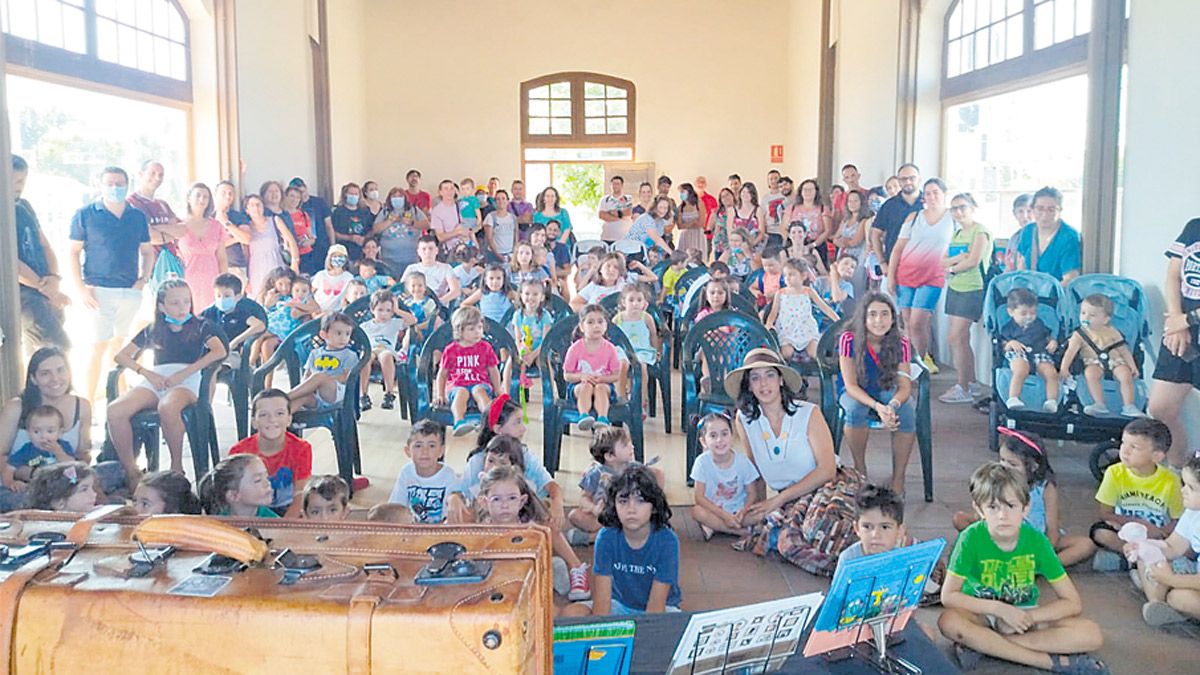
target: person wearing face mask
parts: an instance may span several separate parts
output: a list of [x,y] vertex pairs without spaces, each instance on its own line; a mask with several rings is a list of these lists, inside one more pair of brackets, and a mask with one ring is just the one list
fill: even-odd
[[424,212],[408,201],[403,188],[393,187],[387,195],[382,209],[376,217],[370,235],[378,238],[380,246],[380,259],[392,270],[401,271],[419,260],[416,252],[418,239],[429,221]]
[[346,248],[351,262],[357,261],[361,256],[361,247],[374,223],[372,215],[362,201],[362,189],[355,183],[347,183],[341,187],[341,198],[333,211],[332,220],[337,242]]
[[92,328],[92,351],[82,394],[90,400],[95,392],[106,353],[123,344],[141,302],[142,290],[149,279],[155,258],[146,217],[142,211],[128,206],[128,174],[120,167],[106,167],[100,175],[101,196],[98,200],[79,209],[72,218],[70,230],[69,269]]
[[362,191],[361,202],[367,209],[370,213],[372,218],[378,215],[384,205],[380,198],[380,193],[376,181],[366,180],[362,185]]
[[240,367],[240,347],[266,330],[266,323],[257,316],[263,311],[258,304],[244,295],[244,287],[242,282],[235,274],[228,273],[217,276],[213,284],[214,303],[199,313],[200,317],[221,328],[229,339],[229,353],[225,362],[233,368]]
[[700,250],[707,256],[708,242],[704,232],[704,226],[707,222],[708,213],[706,208],[700,200],[691,183],[682,183],[678,190],[679,204],[676,216],[676,224],[679,234],[677,244],[677,249],[685,251],[692,249]]

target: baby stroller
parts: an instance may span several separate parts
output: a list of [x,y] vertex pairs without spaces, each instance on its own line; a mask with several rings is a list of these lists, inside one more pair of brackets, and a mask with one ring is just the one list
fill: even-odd
[[[1114,308],[1111,324],[1123,337],[1132,356],[1139,375],[1134,381],[1134,404],[1141,410],[1145,411],[1148,399],[1146,383],[1140,375],[1144,374],[1145,347],[1149,340],[1148,302],[1140,283],[1129,278],[1110,274],[1088,274],[1073,279],[1067,286],[1065,295],[1066,303],[1065,323],[1067,335],[1079,328],[1080,306],[1085,298],[1094,294],[1104,295],[1112,300]],[[1110,417],[1088,417],[1086,423],[1113,429],[1113,438],[1096,446],[1089,461],[1090,467],[1097,480],[1101,479],[1106,468],[1118,460],[1121,431],[1129,419],[1115,414]],[[1112,411],[1120,411],[1122,404],[1119,385],[1110,372],[1106,372],[1102,385],[1105,405]],[[1081,366],[1077,364],[1071,369],[1078,382],[1073,391],[1080,408],[1094,403],[1083,378]]]

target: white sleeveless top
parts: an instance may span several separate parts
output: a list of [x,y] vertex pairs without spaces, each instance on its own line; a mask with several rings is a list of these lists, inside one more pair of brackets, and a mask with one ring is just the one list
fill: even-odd
[[[69,427],[61,434],[60,439],[70,444],[71,448],[77,451],[79,450],[80,432],[80,417],[81,405],[79,397],[75,397],[75,403],[74,416]],[[13,453],[17,451],[26,444],[30,442],[30,438],[27,431],[23,428],[18,427],[14,440],[9,452]]]
[[751,423],[743,413],[738,416],[748,440],[756,464],[766,484],[775,491],[781,491],[797,483],[816,468],[816,459],[807,435],[809,420],[816,406],[811,403],[800,401],[795,413],[784,417],[780,434],[775,436],[765,415],[761,415]]

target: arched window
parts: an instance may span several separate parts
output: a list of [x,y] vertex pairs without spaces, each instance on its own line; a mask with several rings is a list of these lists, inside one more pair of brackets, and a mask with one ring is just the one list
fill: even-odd
[[522,141],[525,146],[633,146],[635,135],[635,114],[636,94],[633,82],[594,73],[571,72],[544,76],[521,84]]
[[188,24],[185,14],[176,0],[0,0],[0,28],[5,33],[7,59],[11,63],[30,68],[181,101],[191,101],[191,86]]
[[988,89],[997,90],[1014,81],[1029,79],[1040,74],[1073,67],[1082,72],[1087,59],[1087,35],[1090,30],[1092,0],[956,0],[946,14],[942,98],[955,98]]

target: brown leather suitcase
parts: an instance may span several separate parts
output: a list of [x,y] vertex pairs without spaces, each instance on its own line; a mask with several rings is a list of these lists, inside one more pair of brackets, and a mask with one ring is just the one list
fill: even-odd
[[[552,598],[549,532],[541,527],[460,526],[412,526],[372,523],[159,516],[149,520],[99,509],[82,520],[70,515],[29,510],[0,516],[0,622],[0,668],[9,673],[153,672],[158,673],[551,673]],[[255,528],[266,545],[238,528]]]

